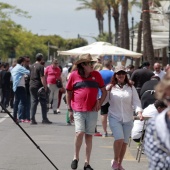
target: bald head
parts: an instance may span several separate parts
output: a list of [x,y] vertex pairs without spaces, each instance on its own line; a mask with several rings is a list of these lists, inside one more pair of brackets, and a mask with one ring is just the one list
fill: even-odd
[[160,63],[155,63],[154,65],[154,69],[156,73],[160,73],[161,69],[161,67]]

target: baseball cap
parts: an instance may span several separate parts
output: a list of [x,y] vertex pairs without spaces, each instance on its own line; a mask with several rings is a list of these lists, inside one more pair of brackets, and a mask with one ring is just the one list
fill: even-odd
[[121,71],[122,71],[126,72],[125,67],[121,65],[117,66],[115,68],[115,73],[117,73]]

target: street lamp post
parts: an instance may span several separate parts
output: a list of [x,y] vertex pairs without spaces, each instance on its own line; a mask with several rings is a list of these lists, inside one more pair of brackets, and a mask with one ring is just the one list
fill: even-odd
[[[131,49],[133,52],[133,47],[134,33],[134,17],[132,17],[132,25],[131,38]],[[133,58],[131,58],[131,65],[133,65]]]
[[169,23],[169,38],[168,51],[168,64],[170,64],[170,6],[169,4],[168,11],[166,13],[167,17],[168,15]]

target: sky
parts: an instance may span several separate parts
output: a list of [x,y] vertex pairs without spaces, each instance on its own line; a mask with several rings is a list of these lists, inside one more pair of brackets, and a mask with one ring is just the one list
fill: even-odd
[[[28,19],[23,17],[13,16],[12,18],[16,23],[20,24],[29,31],[35,34],[42,35],[59,35],[64,38],[77,38],[78,34],[83,38],[87,39],[89,43],[94,42],[94,41],[91,37],[98,36],[98,27],[97,20],[95,17],[95,12],[92,10],[84,10],[76,11],[76,8],[80,6],[80,2],[76,0],[20,0],[0,0],[3,2],[16,6],[16,7],[28,12],[32,19]],[[129,16],[129,27],[131,27],[131,17],[134,16],[134,23],[139,22],[140,18],[140,14],[139,9],[133,8],[132,12]],[[104,26],[104,30],[107,31],[108,27],[107,17],[105,14]],[[112,29],[114,34],[114,24],[112,18]]]

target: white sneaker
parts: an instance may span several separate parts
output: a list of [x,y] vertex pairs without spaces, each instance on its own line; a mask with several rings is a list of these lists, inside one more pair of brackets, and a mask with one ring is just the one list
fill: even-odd
[[61,110],[57,109],[57,113],[60,113],[60,111]]

